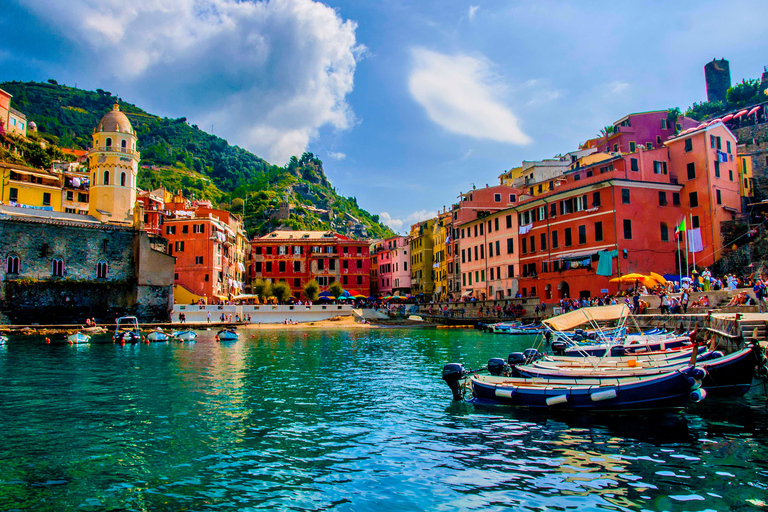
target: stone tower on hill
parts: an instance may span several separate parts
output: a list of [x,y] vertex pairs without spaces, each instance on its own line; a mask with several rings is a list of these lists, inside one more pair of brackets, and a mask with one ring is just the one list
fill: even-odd
[[134,208],[136,201],[136,185],[140,155],[137,149],[137,137],[126,115],[119,110],[119,105],[115,103],[112,110],[103,116],[93,134],[93,147],[88,153],[89,166],[92,178],[90,191],[89,214],[103,222],[122,224],[134,224]]
[[707,94],[707,98],[709,102],[717,101],[722,102],[726,102],[726,93],[731,85],[731,79],[729,65],[729,61],[722,59],[720,60],[714,59],[705,65],[705,77]]

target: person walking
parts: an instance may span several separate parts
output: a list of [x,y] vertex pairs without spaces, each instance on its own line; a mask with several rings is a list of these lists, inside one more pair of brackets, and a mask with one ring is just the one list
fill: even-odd
[[766,287],[764,283],[761,279],[757,279],[757,280],[753,288],[757,301],[758,309],[760,313],[766,312]]
[[687,289],[683,291],[681,298],[681,304],[684,313],[687,313],[687,311],[689,300],[689,293]]
[[207,313],[207,323],[211,323],[211,314],[209,310]]

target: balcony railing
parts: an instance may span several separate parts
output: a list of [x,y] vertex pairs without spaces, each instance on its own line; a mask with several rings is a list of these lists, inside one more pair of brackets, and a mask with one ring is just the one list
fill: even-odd
[[125,154],[140,157],[140,152],[128,148],[124,148],[117,146],[107,146],[105,147],[91,148],[93,149],[89,150],[89,154],[96,152],[111,152]]

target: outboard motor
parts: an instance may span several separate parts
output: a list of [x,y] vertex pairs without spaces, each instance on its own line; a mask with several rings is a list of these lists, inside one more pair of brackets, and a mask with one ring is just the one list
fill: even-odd
[[528,348],[523,353],[524,356],[527,364],[539,358],[539,353],[537,349],[533,348]]
[[526,360],[525,354],[518,352],[513,353],[509,354],[507,361],[509,365],[513,367],[517,365],[524,364]]
[[555,354],[562,355],[565,351],[567,347],[567,344],[563,341],[559,340],[555,340],[557,341],[552,342],[552,349]]
[[552,342],[552,338],[553,336],[551,331],[547,330],[546,330],[544,334],[544,337],[547,343],[551,343]]
[[451,363],[443,366],[442,377],[451,390],[453,395],[453,400],[461,400],[463,397],[464,391],[459,382],[466,376],[466,373],[463,365],[458,363]]
[[487,366],[489,373],[493,376],[502,376],[504,372],[506,365],[506,361],[501,358],[493,358],[488,361]]

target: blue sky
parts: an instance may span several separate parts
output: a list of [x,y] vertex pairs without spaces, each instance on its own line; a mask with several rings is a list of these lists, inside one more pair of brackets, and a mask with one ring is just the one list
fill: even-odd
[[121,0],[12,0],[0,13],[0,80],[56,80],[83,88],[109,90],[155,114],[187,119],[277,164],[306,149],[324,160],[326,173],[341,194],[357,197],[359,204],[401,231],[448,205],[470,187],[497,183],[497,175],[521,162],[565,153],[626,113],[678,106],[682,108],[706,98],[702,66],[714,57],[730,59],[732,82],[759,77],[768,61],[768,3],[753,1],[711,2],[570,2],[350,1],[274,0],[268,3],[227,0],[146,0],[127,3]]

